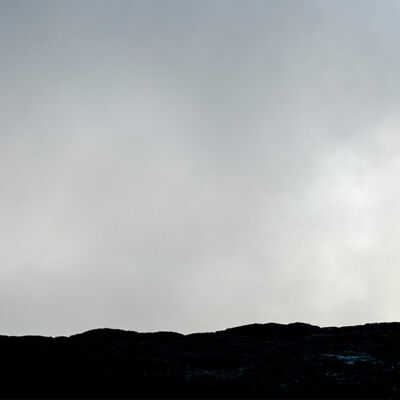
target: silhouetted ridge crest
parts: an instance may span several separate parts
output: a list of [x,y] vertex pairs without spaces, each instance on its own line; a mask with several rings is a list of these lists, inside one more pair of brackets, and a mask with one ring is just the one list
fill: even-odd
[[118,340],[125,339],[131,339],[139,335],[139,333],[135,331],[129,331],[118,329],[102,328],[98,328],[70,336],[71,339],[78,339],[91,340],[89,339],[97,340],[101,338],[105,338]]
[[155,332],[144,332],[129,331],[117,329],[103,328],[99,328],[101,329],[96,329],[77,334],[70,337],[71,339],[77,341],[90,342],[101,341],[110,342],[117,341],[115,342],[126,341],[160,341],[160,342],[173,340],[178,339],[184,335],[174,332],[163,331]]
[[252,324],[226,329],[227,330],[216,332],[219,334],[238,336],[259,337],[259,338],[266,337],[279,337],[296,336],[307,335],[320,332],[320,327],[307,324],[303,323],[294,323],[286,325],[282,324],[272,323],[268,323],[266,324]]

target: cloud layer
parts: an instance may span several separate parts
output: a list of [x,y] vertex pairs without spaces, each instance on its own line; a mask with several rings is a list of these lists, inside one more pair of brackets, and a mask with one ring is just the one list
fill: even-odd
[[209,331],[252,322],[308,322],[320,325],[339,325],[398,319],[399,256],[397,243],[400,215],[399,151],[400,55],[398,48],[400,6],[397,1],[338,0],[208,1],[43,1],[0,1],[1,96],[0,101],[0,334],[68,334],[103,326],[137,330]]

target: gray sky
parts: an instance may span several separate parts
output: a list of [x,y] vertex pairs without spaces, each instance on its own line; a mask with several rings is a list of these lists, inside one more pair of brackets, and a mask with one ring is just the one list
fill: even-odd
[[0,334],[67,335],[100,326],[136,330],[210,331],[253,322],[306,322],[321,325],[344,325],[400,319],[400,179],[400,47],[400,1],[356,0],[244,0],[42,1],[0,0]]

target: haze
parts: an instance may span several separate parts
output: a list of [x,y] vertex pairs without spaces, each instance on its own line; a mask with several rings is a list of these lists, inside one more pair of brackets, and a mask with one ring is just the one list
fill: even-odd
[[400,49],[400,5],[399,1],[339,0],[264,0],[54,1],[0,0],[0,334],[67,335],[94,328],[105,327],[144,331],[172,330],[182,332],[211,331],[254,322],[306,322],[322,326],[400,320],[399,270],[400,186]]

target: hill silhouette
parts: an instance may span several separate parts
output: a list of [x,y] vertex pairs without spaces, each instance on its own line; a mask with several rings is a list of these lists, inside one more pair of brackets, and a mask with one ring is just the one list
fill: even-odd
[[20,337],[0,336],[0,397],[15,398],[194,398],[267,398],[396,398],[400,397],[400,323],[378,323],[359,326],[321,328],[299,322],[287,325],[270,323],[245,325],[211,333],[182,334],[171,332],[142,333],[111,329],[97,329],[68,337],[58,337],[24,336]]

